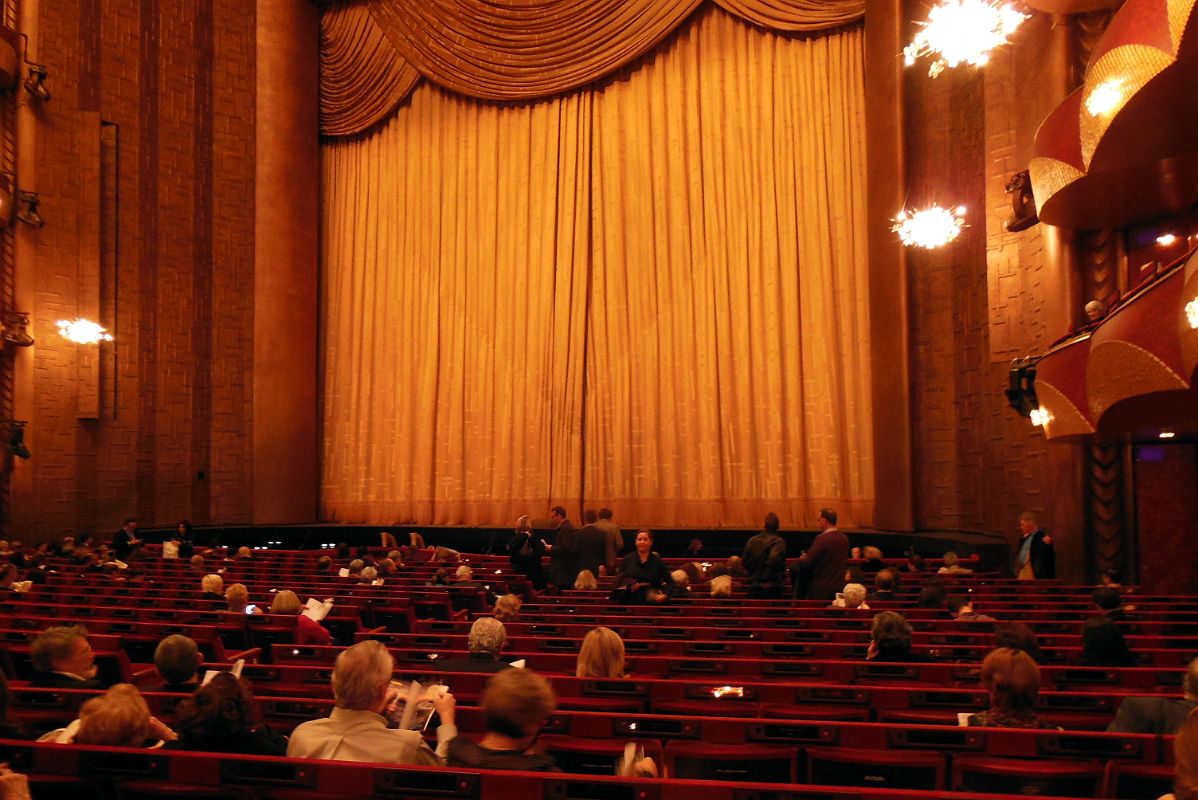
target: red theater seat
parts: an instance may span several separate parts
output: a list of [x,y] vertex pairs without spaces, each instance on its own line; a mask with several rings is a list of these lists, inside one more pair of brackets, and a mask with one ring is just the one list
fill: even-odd
[[670,777],[725,781],[768,782],[792,783],[797,780],[797,748],[791,747],[750,744],[716,744],[686,741],[670,741],[665,748],[667,772]]
[[946,765],[943,754],[933,752],[852,748],[813,748],[808,751],[808,765],[807,778],[809,783],[816,784],[932,790],[944,789]]
[[952,790],[957,791],[1035,795],[1052,795],[1068,797],[1094,797],[1098,795],[1104,776],[1103,764],[1090,761],[1073,761],[1053,759],[1017,759],[971,756],[954,758],[952,770]]

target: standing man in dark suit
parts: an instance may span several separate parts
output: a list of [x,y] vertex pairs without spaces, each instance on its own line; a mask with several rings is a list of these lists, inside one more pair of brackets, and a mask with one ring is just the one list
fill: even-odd
[[784,542],[777,532],[781,523],[775,513],[769,512],[765,517],[762,531],[750,538],[742,552],[742,560],[748,573],[749,593],[750,597],[777,597],[782,595],[785,582],[785,567],[786,547]]
[[606,556],[606,574],[613,575],[620,559],[620,554],[624,547],[623,536],[620,528],[612,520],[613,512],[608,508],[601,508],[598,513],[598,521],[594,524],[604,532],[608,539],[608,546]]
[[1026,580],[1055,578],[1055,549],[1052,538],[1038,524],[1037,517],[1033,512],[1025,511],[1020,517],[1019,523],[1021,534],[1021,542],[1016,554],[1015,573],[1018,578]]
[[114,536],[112,542],[112,549],[117,559],[126,562],[133,553],[141,548],[142,542],[137,536],[138,522],[133,518],[126,518],[121,529]]
[[560,588],[572,588],[579,571],[576,534],[575,529],[568,519],[564,507],[555,505],[550,511],[550,520],[556,531],[554,541],[548,548],[550,553],[549,582]]
[[609,546],[609,540],[607,534],[597,525],[598,519],[597,513],[593,510],[587,510],[584,514],[584,526],[576,531],[576,564],[578,571],[589,570],[596,576],[600,575],[599,567],[606,565]]
[[810,549],[799,558],[800,567],[806,567],[811,576],[806,598],[816,600],[832,600],[845,583],[845,573],[849,551],[848,537],[836,528],[837,514],[833,508],[825,508],[820,510],[817,521],[820,532],[815,539]]

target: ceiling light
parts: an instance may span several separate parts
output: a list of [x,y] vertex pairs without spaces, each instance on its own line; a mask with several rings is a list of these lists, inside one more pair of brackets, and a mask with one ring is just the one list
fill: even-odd
[[1175,234],[1170,233],[1166,233],[1157,237],[1156,240],[1157,244],[1161,246],[1167,247],[1175,243],[1178,238]]
[[108,331],[97,323],[85,319],[77,318],[73,320],[59,320],[57,324],[60,334],[71,341],[80,344],[96,344],[102,341],[112,341],[113,337]]
[[1198,329],[1198,297],[1188,302],[1184,308],[1188,323],[1191,329]]
[[955,67],[963,63],[980,66],[987,62],[990,51],[1009,42],[1010,37],[1027,16],[1015,9],[1012,5],[991,0],[944,0],[930,10],[927,21],[919,23],[922,27],[913,40],[903,51],[906,65],[911,66],[922,56],[933,57],[928,74],[934,78],[945,69]]
[[1031,411],[1030,416],[1030,420],[1033,425],[1039,427],[1046,426],[1052,419],[1052,415],[1042,406]]
[[1157,436],[1161,439],[1170,439],[1174,438],[1176,434],[1173,430],[1169,429],[1162,429]]
[[897,233],[904,245],[933,249],[944,245],[957,238],[964,223],[965,207],[961,206],[951,210],[934,205],[927,209],[915,211],[901,210],[893,221],[891,230]]

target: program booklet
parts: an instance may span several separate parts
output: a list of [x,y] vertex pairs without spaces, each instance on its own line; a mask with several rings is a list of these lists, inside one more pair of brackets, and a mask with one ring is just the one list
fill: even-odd
[[[240,678],[245,663],[245,659],[237,659],[228,671],[236,678]],[[225,670],[207,670],[202,679],[201,686],[206,685],[217,675]]]
[[425,731],[435,710],[433,699],[448,690],[448,686],[439,684],[424,685],[417,681],[394,681],[390,684],[397,692],[396,708],[389,718],[391,723],[401,730]]
[[318,623],[326,617],[333,607],[334,603],[332,599],[328,599],[322,602],[313,598],[309,598],[306,603],[304,608],[300,613]]

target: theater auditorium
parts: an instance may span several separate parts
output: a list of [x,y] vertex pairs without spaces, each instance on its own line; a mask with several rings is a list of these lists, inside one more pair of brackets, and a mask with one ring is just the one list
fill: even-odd
[[1042,797],[1198,798],[1198,393],[1198,10],[1182,0],[0,0],[0,800],[452,798],[463,800],[880,800]]

